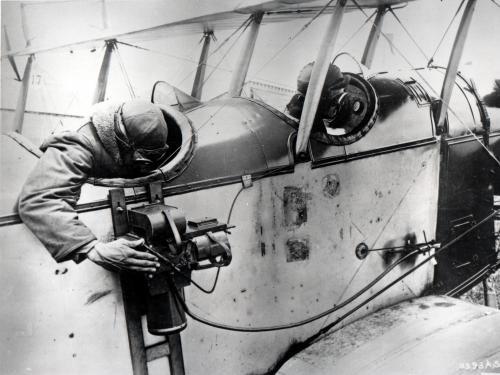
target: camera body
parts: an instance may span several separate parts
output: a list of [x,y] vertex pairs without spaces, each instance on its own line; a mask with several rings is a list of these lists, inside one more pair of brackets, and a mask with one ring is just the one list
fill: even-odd
[[182,289],[191,284],[191,274],[193,270],[202,270],[215,267],[223,267],[230,264],[232,257],[228,236],[228,226],[214,218],[206,218],[195,220],[187,220],[183,213],[175,207],[159,203],[153,203],[139,207],[128,209],[128,216],[129,232],[124,236],[130,238],[144,237],[145,243],[144,250],[152,253],[158,257],[161,264],[160,269],[151,277],[147,279],[147,317],[148,331],[155,335],[166,335],[179,332],[186,327],[186,319],[184,311],[177,297],[182,295]]

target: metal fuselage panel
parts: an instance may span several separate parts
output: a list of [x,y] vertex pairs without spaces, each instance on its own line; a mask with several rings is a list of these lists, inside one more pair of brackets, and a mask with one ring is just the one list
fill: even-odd
[[192,123],[197,139],[193,157],[186,169],[180,176],[171,181],[166,183],[167,190],[178,186],[183,191],[191,186],[210,186],[210,181],[237,179],[243,175],[269,171],[274,169],[291,167],[287,170],[293,169],[293,158],[289,144],[291,136],[296,132],[296,123],[281,113],[262,103],[242,98],[227,98],[210,102],[185,113]]
[[[437,145],[423,147],[311,170],[309,164],[298,165],[294,173],[262,179],[239,195],[231,215],[231,224],[235,226],[230,237],[233,251],[233,263],[227,268],[222,270],[218,286],[214,294],[207,296],[190,287],[186,289],[186,300],[195,312],[212,320],[237,326],[252,327],[275,325],[301,320],[323,311],[349,297],[377,276],[398,258],[372,253],[362,262],[353,254],[357,243],[364,242],[374,247],[403,245],[409,240],[423,241],[423,230],[429,238],[434,236],[437,207],[437,191],[428,187],[437,184],[439,167]],[[344,309],[314,323],[295,329],[264,333],[238,333],[221,331],[188,320],[188,328],[181,335],[188,374],[225,372],[244,374],[263,373],[274,364],[293,342],[301,341],[315,333],[326,321],[330,322],[348,310]],[[169,197],[168,202],[192,214],[208,212],[217,217],[226,218],[239,188],[238,184],[198,191],[196,201],[188,194]],[[433,281],[433,266],[429,263],[397,286],[352,316],[352,320],[400,300],[420,295]],[[372,291],[378,290],[422,259],[418,257],[398,267]],[[204,285],[211,285],[215,272],[200,272],[195,275],[197,281]]]
[[[382,272],[395,259],[373,253],[362,262],[354,256],[355,245],[363,241],[375,247],[403,245],[409,238],[423,241],[422,231],[432,238],[434,234],[437,200],[436,190],[427,188],[436,184],[439,171],[437,143],[382,155],[314,169],[307,163],[296,166],[295,172],[261,179],[242,192],[235,203],[230,223],[236,225],[230,237],[234,256],[231,266],[223,270],[215,293],[207,297],[192,287],[186,288],[187,304],[199,314],[227,324],[255,326],[293,322],[323,311],[351,295]],[[2,271],[7,289],[14,292],[2,294],[2,323],[3,336],[21,357],[6,358],[7,369],[13,374],[27,366],[42,373],[50,363],[54,373],[67,373],[68,360],[74,370],[88,368],[90,373],[98,373],[104,366],[102,355],[109,359],[104,368],[125,374],[130,370],[125,325],[119,287],[114,276],[90,263],[80,265],[64,264],[65,272],[48,257],[41,244],[21,225],[2,227],[2,243],[14,244],[3,253]],[[300,328],[269,333],[241,334],[212,329],[188,319],[188,328],[181,334],[187,373],[263,373],[274,364],[291,343],[307,338],[325,324],[326,318]],[[191,217],[212,216],[226,220],[233,200],[242,185],[238,183],[167,197],[165,203],[181,207]],[[350,318],[351,320],[403,299],[419,295],[433,281],[433,266],[424,267]],[[111,219],[108,209],[80,214],[81,219],[104,241],[112,238]],[[391,277],[373,289],[378,289],[420,260],[413,259],[393,270]],[[213,280],[214,272],[206,271],[193,275],[200,284],[209,285]],[[19,327],[32,328],[25,336]],[[346,310],[340,310],[330,321]],[[109,362],[110,349],[114,354]]]
[[[419,110],[419,121],[399,122],[395,119],[380,121],[356,146],[330,148],[311,161],[295,165],[290,155],[290,142],[295,132],[293,121],[261,104],[239,98],[208,105],[188,113],[199,139],[190,165],[181,176],[167,183],[165,203],[181,208],[189,219],[210,216],[226,221],[234,201],[230,224],[236,226],[229,235],[234,257],[231,265],[222,270],[217,289],[208,297],[192,287],[185,288],[187,304],[198,314],[213,320],[237,326],[256,327],[295,322],[319,313],[346,299],[376,277],[398,258],[374,252],[362,261],[355,257],[355,246],[363,241],[371,248],[398,246],[411,242],[424,242],[424,232],[429,240],[435,238],[440,162],[439,144],[434,140],[429,107],[420,107],[409,98],[404,111]],[[129,373],[130,365],[120,290],[115,276],[89,262],[78,266],[54,264],[39,242],[21,224],[0,227],[2,243],[13,244],[2,252],[2,277],[6,292],[1,295],[3,344],[17,348],[20,357],[7,358],[7,373],[16,373],[29,366],[42,374],[50,364],[54,373],[68,373],[68,361],[83,369],[95,374],[113,349],[113,359],[104,366],[109,372]],[[218,330],[188,320],[188,328],[181,333],[187,373],[263,373],[274,365],[291,344],[309,337],[352,306],[328,317],[295,329],[263,333],[237,333]],[[433,267],[430,262],[351,316],[352,320],[398,301],[420,295],[433,281]],[[108,241],[113,237],[110,210],[81,212],[80,217],[101,240]],[[398,266],[365,296],[378,290],[422,259],[418,257]],[[194,272],[194,279],[205,286],[212,283],[215,271]],[[239,193],[241,175],[252,173],[254,185]],[[82,200],[89,202],[94,194],[102,194],[101,190],[84,189]],[[343,152],[342,161],[324,153]],[[25,326],[26,335],[18,334]]]
[[[72,262],[56,264],[41,244],[23,223],[0,227],[0,281],[2,285],[0,298],[0,374],[52,374],[56,375],[117,373],[132,375],[132,371],[123,305],[119,280],[116,274],[106,271],[91,262],[85,262],[79,265]],[[111,220],[109,209],[81,215],[101,239],[110,238]]]

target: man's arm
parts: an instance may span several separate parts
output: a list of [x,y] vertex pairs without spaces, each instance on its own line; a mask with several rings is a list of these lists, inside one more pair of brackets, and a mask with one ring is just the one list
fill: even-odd
[[21,192],[19,200],[19,213],[22,220],[43,244],[57,262],[80,258],[76,255],[83,252],[89,259],[106,268],[114,270],[132,270],[148,272],[154,272],[158,266],[156,257],[148,253],[134,250],[133,248],[141,245],[140,241],[128,241],[118,240],[105,244],[97,241],[95,236],[87,226],[79,220],[75,207],[80,195],[81,187],[91,173],[94,161],[90,146],[84,138],[76,133],[52,138],[49,146],[28,178]]
[[60,262],[70,259],[75,251],[96,239],[91,230],[80,221],[74,209],[79,198],[82,184],[85,182],[91,171],[93,163],[93,157],[92,153],[80,135],[76,134],[55,137],[30,174],[22,189],[19,200],[19,213],[21,218],[52,255],[56,261]]

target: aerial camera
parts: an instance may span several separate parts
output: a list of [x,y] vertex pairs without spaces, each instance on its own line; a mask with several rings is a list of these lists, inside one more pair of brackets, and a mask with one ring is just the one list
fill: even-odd
[[[195,220],[187,220],[182,211],[175,207],[166,205],[159,200],[157,202],[126,210],[120,209],[116,210],[122,217],[126,216],[126,229],[120,237],[130,239],[144,238],[145,242],[141,250],[150,252],[157,257],[161,265],[157,272],[146,278],[147,289],[146,298],[148,331],[154,335],[167,335],[179,332],[185,328],[187,323],[182,300],[183,296],[182,289],[194,282],[190,279],[192,271],[223,267],[229,265],[232,258],[231,249],[227,235],[229,228],[227,224],[219,222],[216,218],[206,218]],[[117,215],[115,211],[115,220]]]

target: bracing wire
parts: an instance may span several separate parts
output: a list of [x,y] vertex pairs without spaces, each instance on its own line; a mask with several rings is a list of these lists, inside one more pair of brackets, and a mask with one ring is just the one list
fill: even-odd
[[141,50],[163,56],[175,59],[192,63],[198,64],[198,61],[191,58],[178,56],[173,54],[152,49],[137,45],[120,41],[117,40],[116,43],[124,45],[133,48]]
[[254,75],[258,74],[284,50],[303,32],[327,9],[334,0],[329,0],[311,19],[302,26],[300,30],[298,30],[295,34],[288,38],[287,42],[276,52],[258,69]]
[[389,10],[390,12],[403,29],[408,36],[417,48],[427,61],[430,61],[429,57],[427,57],[427,55],[420,46],[409,31],[401,21],[394,11],[389,6]]
[[340,323],[355,312],[402,280],[429,261],[435,258],[440,253],[455,243],[500,212],[500,210],[498,210],[487,216],[484,219],[443,246],[437,251],[406,272],[383,288],[372,295],[362,302],[355,306],[344,314],[336,319],[336,320],[323,327],[314,334],[299,344],[294,346],[287,352],[283,356],[280,361],[276,364],[275,369],[276,370],[294,355],[311,344],[322,335],[328,332],[332,328]]
[[121,71],[130,94],[131,98],[135,98],[136,96],[129,76],[124,65],[123,60],[116,44],[114,46],[114,51],[115,51],[118,58],[118,61]]
[[250,23],[252,20],[252,16],[249,16],[244,22],[227,37],[220,43],[218,47],[213,50],[209,55],[210,56],[214,55],[217,52],[236,34],[244,27],[246,27],[248,23]]
[[409,275],[434,258],[448,248],[457,242],[477,228],[492,218],[500,212],[500,210],[496,210],[491,213],[484,218],[473,226],[445,244],[440,248],[416,265],[406,272],[401,275],[383,288],[372,295],[360,304],[353,308],[333,322],[323,328],[321,333],[323,333],[339,323],[347,317],[366,304],[375,298],[383,293],[394,285],[401,281]]
[[214,67],[204,80],[202,84],[204,86],[205,84],[211,77],[219,67],[221,63],[222,63],[229,53],[231,51],[238,41],[242,36],[251,23],[251,18],[249,23],[248,21],[240,33],[235,39],[231,45],[223,55],[219,61]]
[[500,8],[500,4],[496,2],[498,1],[495,0],[491,0],[494,5],[495,5],[499,8]]
[[[121,41],[117,41],[117,43],[133,48],[139,49],[145,51],[162,56],[179,60],[189,62],[194,64],[198,64],[198,61],[190,58],[184,57],[179,56],[167,53],[140,46],[134,44],[126,43]],[[185,77],[182,79],[184,80],[186,79],[196,71],[196,69],[194,69]],[[232,70],[222,68],[218,68],[218,70],[224,71],[231,72]],[[215,66],[207,63],[206,66],[209,67],[213,68]],[[182,81],[179,83],[178,84],[182,83]]]
[[375,11],[367,18],[366,18],[362,25],[350,36],[347,40],[338,50],[338,51],[342,51],[361,31],[368,22],[376,15],[377,11]]
[[[381,34],[387,41],[392,47],[415,72],[422,80],[428,87],[431,92],[439,99],[442,101],[441,96],[437,93],[429,82],[425,78],[413,65],[409,59],[399,50],[385,33],[380,30]],[[481,141],[474,133],[462,120],[454,110],[448,105],[447,109],[468,132],[481,146],[496,163],[500,166],[500,162],[488,147],[484,144]],[[367,13],[359,5],[356,0],[352,0],[359,10],[367,17],[368,17]]]
[[[381,230],[378,234],[373,243],[371,248],[373,248],[379,239],[385,231],[385,230],[397,211],[405,200],[414,185],[413,183],[410,183],[407,189],[387,220],[384,224]],[[346,285],[340,297],[342,298],[349,286],[353,281],[356,276],[359,272],[364,263],[367,258],[365,258],[360,264],[355,271],[352,276],[350,280]],[[421,173],[422,173],[424,169],[422,166],[419,170],[415,178],[418,179]],[[415,294],[407,284],[403,280],[403,283],[414,296]],[[429,160],[432,155],[431,153],[426,160]],[[326,319],[324,323],[325,325],[327,320]],[[425,166],[427,164],[425,161]]]
[[446,36],[446,35],[454,22],[460,11],[465,1],[466,0],[462,0],[454,15],[448,25],[446,29],[436,47],[435,50],[428,61],[428,65],[426,66],[430,66],[433,62],[434,58],[440,47]]
[[[244,32],[252,22],[252,16],[249,16],[244,22],[225,39],[220,43],[218,47],[208,54],[207,59],[212,56],[222,48],[231,39],[243,28],[243,31],[238,35],[236,39],[226,52],[221,58],[217,64],[213,65],[206,64],[207,67],[214,68],[209,75],[202,84],[203,86],[210,76],[217,70],[221,71],[232,72],[232,69],[227,69],[219,67],[227,55],[232,49]],[[200,65],[200,62],[197,62],[197,66],[192,70],[177,83],[179,85],[186,81],[186,79],[196,72]]]

